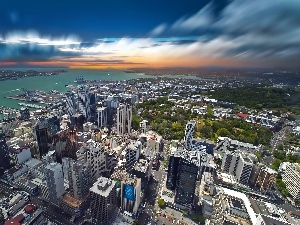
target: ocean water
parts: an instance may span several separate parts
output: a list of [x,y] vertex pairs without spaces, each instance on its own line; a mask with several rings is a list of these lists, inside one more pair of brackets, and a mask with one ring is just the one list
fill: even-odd
[[[23,93],[22,89],[33,90],[49,91],[54,89],[60,92],[65,92],[71,89],[64,86],[67,84],[73,83],[73,82],[77,77],[82,76],[87,80],[110,80],[114,81],[121,80],[126,80],[140,78],[147,78],[153,76],[144,75],[133,73],[126,73],[121,70],[91,70],[69,69],[65,69],[69,72],[61,73],[56,76],[51,76],[29,77],[23,78],[16,80],[12,80],[0,81],[0,106],[4,106],[12,108],[19,108],[21,107],[17,104],[22,101],[3,98],[6,96],[10,96],[18,94]],[[53,68],[30,68],[30,70],[40,71],[53,71],[57,69]],[[9,69],[19,71],[29,70],[28,68],[0,68],[2,70],[7,70]]]

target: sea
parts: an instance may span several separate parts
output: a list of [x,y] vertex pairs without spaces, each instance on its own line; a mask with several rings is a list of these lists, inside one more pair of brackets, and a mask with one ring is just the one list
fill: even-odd
[[[21,107],[17,104],[22,101],[4,98],[7,96],[12,96],[17,94],[24,93],[24,89],[27,90],[34,90],[47,91],[56,90],[60,92],[65,92],[71,90],[65,85],[70,84],[75,85],[74,81],[81,76],[86,80],[110,80],[114,81],[121,80],[126,80],[140,78],[147,78],[152,76],[134,73],[127,73],[121,70],[90,70],[72,69],[68,69],[62,68],[67,71],[54,76],[42,76],[28,77],[20,78],[16,80],[10,80],[0,81],[0,106],[3,106],[17,109]],[[61,68],[0,68],[0,70],[7,70],[24,71],[28,70],[43,71],[51,71],[58,70]]]
[[[113,81],[134,79],[141,78],[149,78],[154,77],[150,75],[146,75],[139,73],[127,73],[121,70],[96,70],[60,68],[0,68],[0,70],[4,70],[25,71],[29,70],[42,71],[52,71],[62,69],[66,70],[68,72],[60,73],[59,75],[51,76],[44,76],[28,77],[22,78],[15,80],[10,80],[0,81],[0,106],[18,109],[22,107],[17,104],[22,101],[4,98],[7,96],[11,96],[22,93],[26,90],[34,90],[47,91],[56,90],[60,92],[65,92],[71,90],[65,85],[70,84],[75,85],[74,81],[81,76],[86,80],[109,80]],[[194,76],[176,75],[170,75],[173,77],[192,79],[198,79]]]

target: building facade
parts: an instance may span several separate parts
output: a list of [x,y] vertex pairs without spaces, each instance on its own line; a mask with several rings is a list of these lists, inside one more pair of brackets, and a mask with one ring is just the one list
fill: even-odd
[[129,104],[123,104],[121,103],[117,109],[117,133],[118,135],[131,134],[132,113],[132,106]]
[[188,122],[186,126],[185,134],[184,139],[184,145],[187,150],[192,150],[191,147],[193,137],[194,133],[195,125],[196,125],[196,121],[192,120]]
[[91,210],[92,224],[99,225],[108,225],[112,224],[112,222],[116,214],[116,204],[117,200],[116,198],[117,194],[116,189],[115,182],[109,179],[110,178],[100,177],[93,185],[90,189],[91,206]]
[[5,170],[9,168],[10,166],[9,150],[5,139],[5,135],[2,133],[0,133],[0,174]]
[[294,201],[300,201],[300,167],[299,163],[292,163],[288,165],[287,166],[285,171],[282,175],[282,181],[286,184],[286,188],[292,197]]
[[65,192],[64,185],[64,181],[63,172],[61,164],[57,163],[51,163],[47,165],[44,170],[45,176],[49,197],[49,201],[53,203],[58,205],[59,204],[59,200]]

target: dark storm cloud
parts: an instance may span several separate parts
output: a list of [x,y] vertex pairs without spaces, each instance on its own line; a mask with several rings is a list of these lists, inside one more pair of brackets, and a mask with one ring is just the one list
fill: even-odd
[[10,44],[0,43],[0,61],[13,62],[19,62],[42,61],[48,61],[52,59],[52,57],[77,57],[81,55],[81,54],[74,52],[65,52],[59,51],[57,47],[56,46],[46,45],[48,46],[43,45],[39,45],[30,43],[16,44]]
[[219,39],[235,42],[235,46],[223,52],[223,57],[232,57],[246,59],[250,61],[254,61],[263,59],[271,64],[276,64],[279,62],[283,65],[300,67],[300,62],[295,62],[294,57],[300,58],[300,0],[235,0],[229,1],[228,5],[223,7],[216,13],[216,9],[217,1],[213,1],[202,8],[195,14],[189,17],[183,17],[168,26],[163,24],[154,29],[151,34],[156,36],[163,36],[167,34],[179,32],[177,34],[186,35],[191,34],[206,38],[206,42]]

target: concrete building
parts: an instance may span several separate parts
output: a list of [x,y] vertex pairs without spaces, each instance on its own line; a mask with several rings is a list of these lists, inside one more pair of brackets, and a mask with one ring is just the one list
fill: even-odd
[[292,163],[288,165],[287,164],[285,171],[282,175],[282,181],[286,184],[286,188],[292,197],[294,201],[300,201],[300,164],[298,163]]
[[89,87],[84,85],[82,85],[78,87],[77,92],[67,92],[65,93],[66,99],[66,104],[67,112],[70,117],[76,114],[77,113],[79,113],[83,115],[85,119],[85,121],[90,121],[93,119],[95,112],[95,94],[91,92]]
[[126,165],[125,163],[127,172],[128,171],[131,171],[136,161],[138,160],[141,153],[141,142],[139,141],[135,141],[137,142],[132,142],[128,145],[124,151],[127,153],[125,153]]
[[190,121],[186,124],[186,127],[184,139],[184,145],[187,150],[192,150],[191,147],[192,141],[194,133],[194,129],[196,124],[196,121],[192,120]]
[[103,127],[108,125],[108,108],[106,107],[100,107],[96,109],[97,113],[97,123],[98,127]]
[[62,158],[67,157],[76,160],[76,151],[78,150],[77,131],[75,125],[64,130],[62,130],[55,134],[52,139],[53,141],[53,148],[55,149],[56,157],[57,162],[62,163]]
[[72,196],[80,200],[85,200],[89,193],[89,189],[92,184],[92,182],[91,169],[89,164],[84,162],[71,160],[69,166],[68,175],[69,185],[69,189]]
[[207,223],[211,225],[230,224],[256,224],[257,220],[257,216],[254,211],[252,207],[251,202],[245,194],[229,189],[223,188],[219,190],[218,189],[216,194],[213,199],[213,209],[211,217]]
[[271,169],[267,167],[262,167],[260,170],[259,175],[258,175],[256,183],[259,188],[260,186],[260,190],[263,192],[267,191],[273,186],[276,181],[277,172],[276,171]]
[[65,192],[62,165],[58,163],[51,163],[47,165],[44,170],[46,182],[49,195],[49,201],[53,203],[58,205],[59,204],[59,200]]
[[144,120],[140,122],[140,125],[141,133],[146,133],[147,131],[147,125],[148,121],[146,120]]
[[132,113],[132,106],[128,104],[120,104],[118,108],[117,109],[117,133],[118,135],[131,134]]
[[14,163],[15,164],[21,164],[28,160],[32,158],[30,148],[25,146],[26,147],[18,148],[12,148],[10,151],[10,157]]
[[144,189],[147,187],[151,174],[151,165],[149,160],[143,159],[139,159],[134,165],[132,171],[131,169],[131,174],[135,175],[136,177],[141,179],[141,188]]
[[227,151],[224,155],[222,162],[222,166],[221,167],[222,171],[233,175],[236,177],[237,181],[245,185],[248,185],[248,183],[252,170],[253,166],[258,162],[257,157],[253,154],[248,154],[240,152],[241,151],[231,152]]
[[132,217],[135,217],[135,213],[136,214],[141,201],[141,179],[134,176],[131,176],[121,181],[121,206],[122,210],[132,214]]
[[90,189],[91,206],[91,210],[92,224],[101,225],[108,225],[112,224],[112,222],[116,214],[116,189],[115,182],[109,179],[104,177],[100,177],[93,185]]

